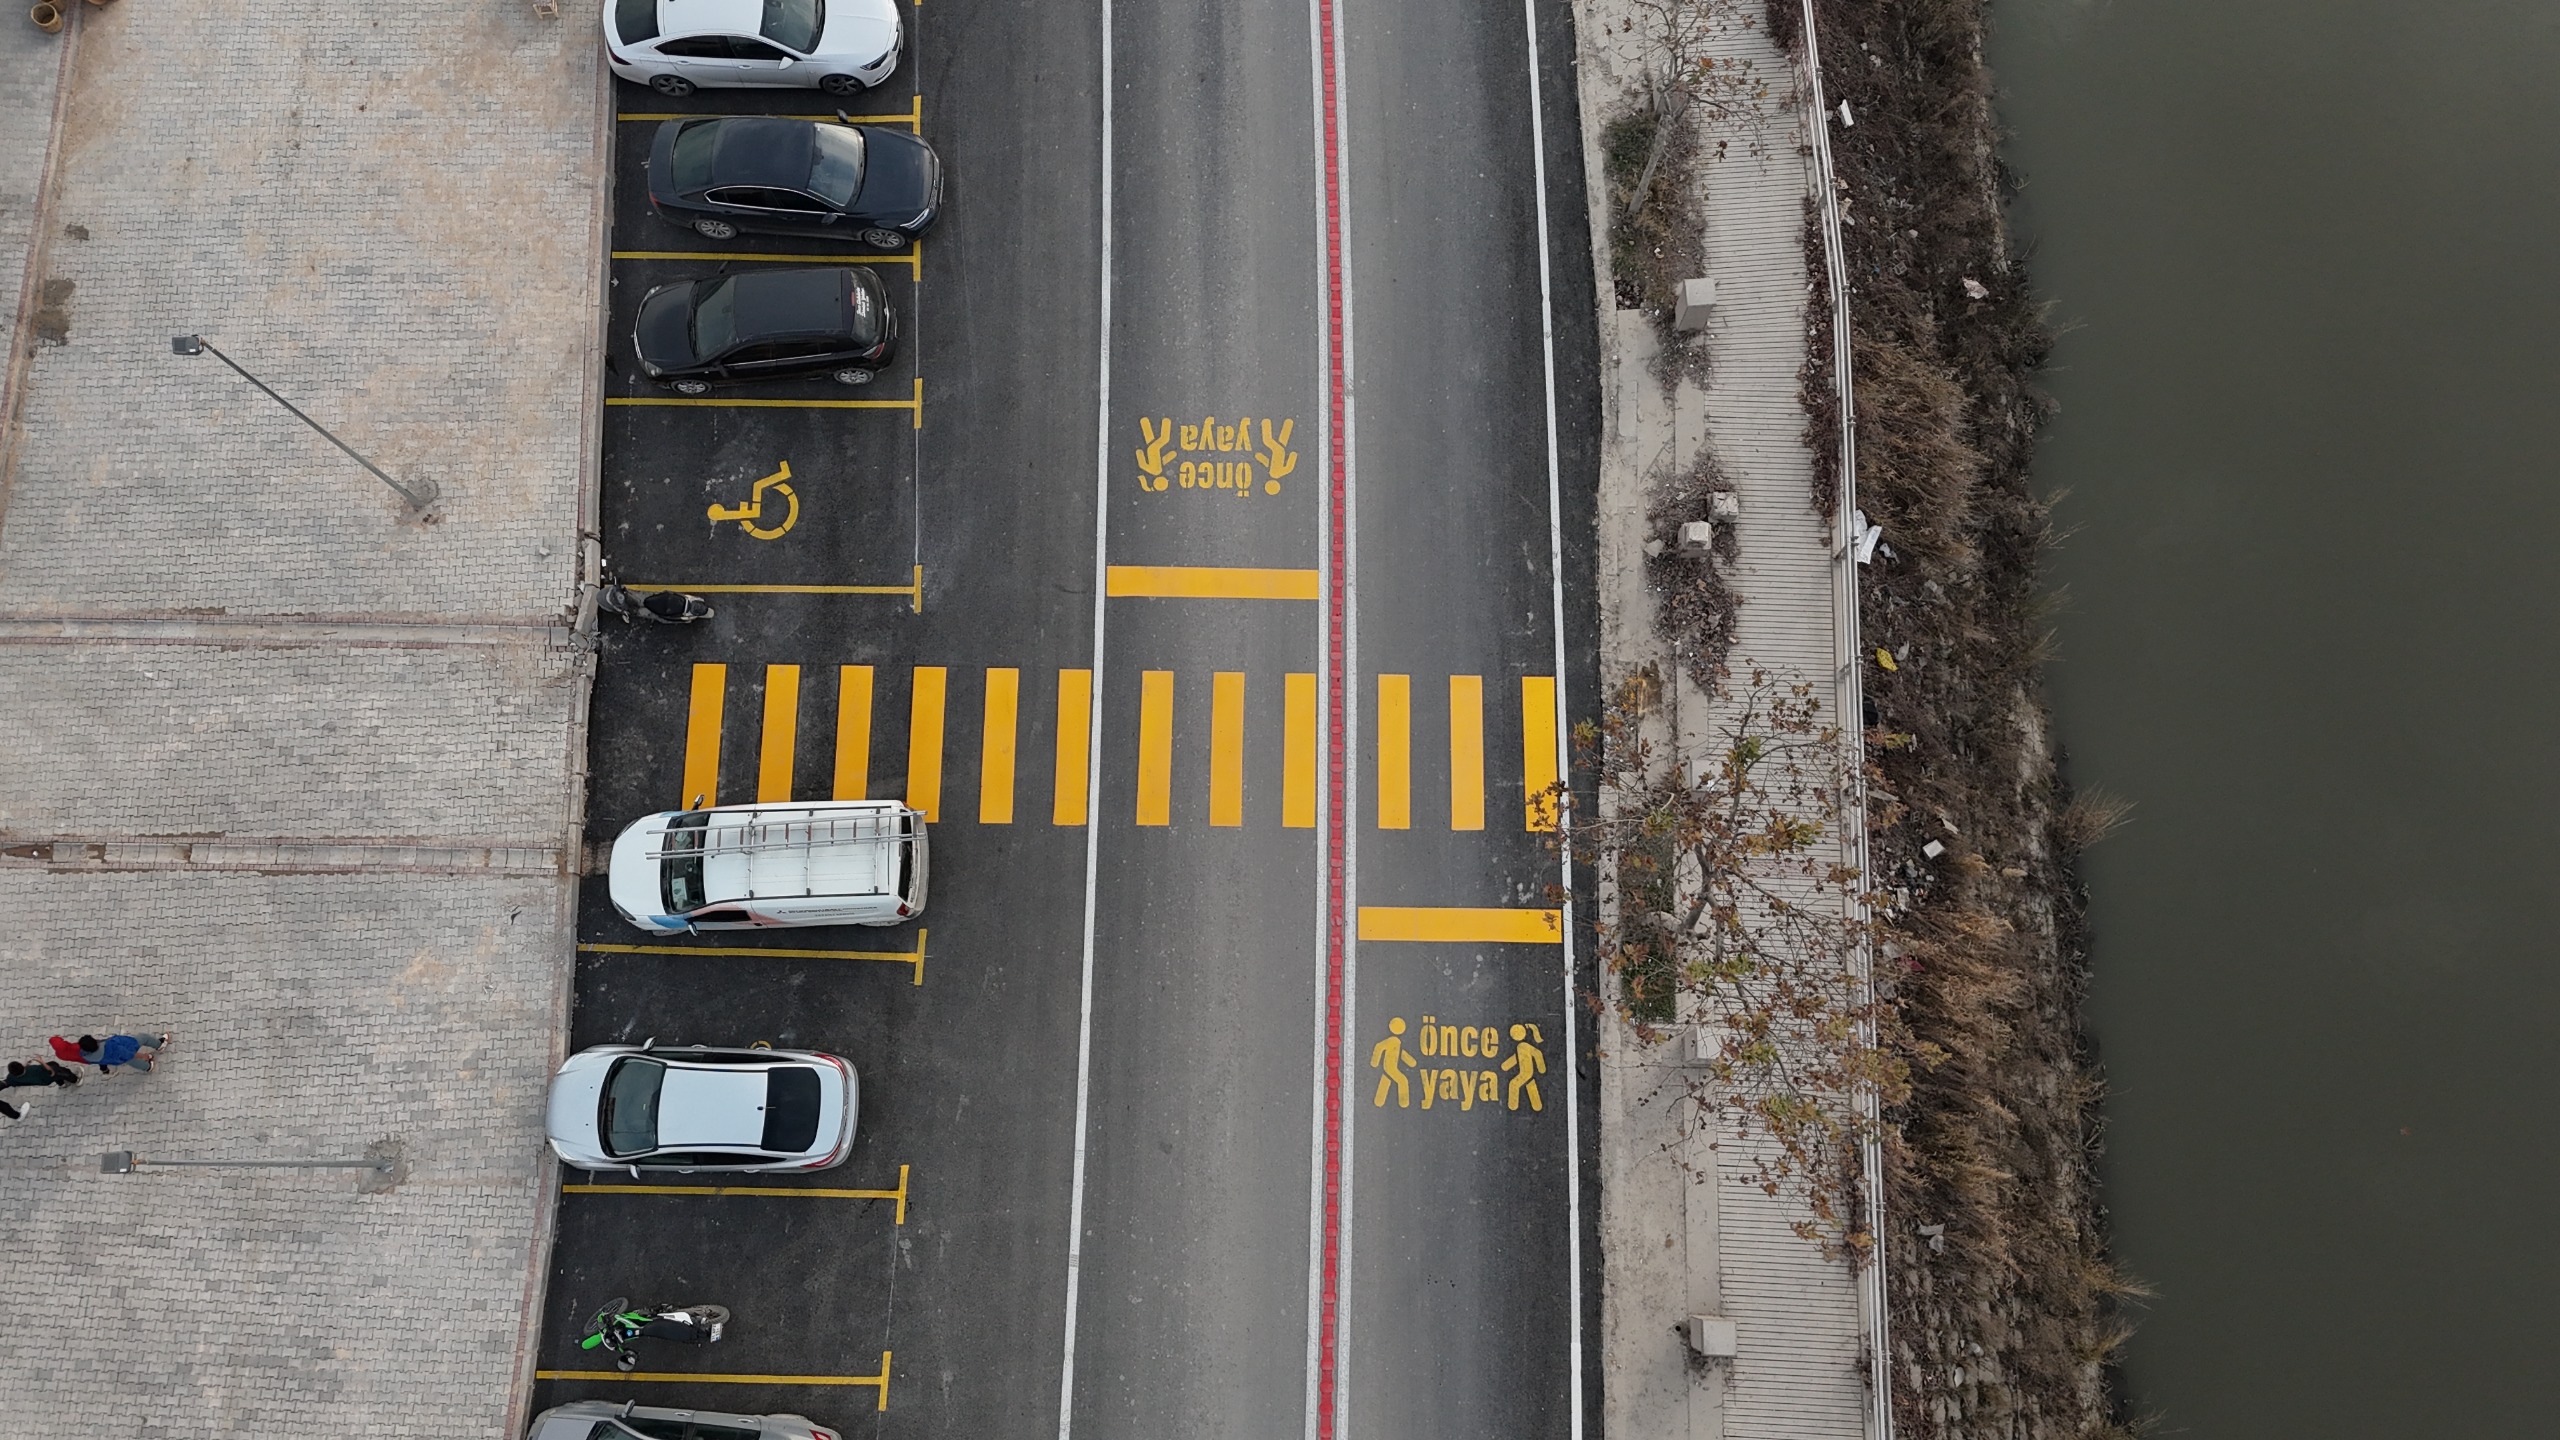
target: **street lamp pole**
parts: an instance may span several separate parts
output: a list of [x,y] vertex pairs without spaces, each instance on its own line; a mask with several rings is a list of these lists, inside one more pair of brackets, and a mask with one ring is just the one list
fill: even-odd
[[441,492],[432,478],[424,481],[424,494],[396,480],[198,334],[171,337],[173,354],[190,356],[200,353],[210,353],[347,455],[406,500],[414,511],[424,512]]

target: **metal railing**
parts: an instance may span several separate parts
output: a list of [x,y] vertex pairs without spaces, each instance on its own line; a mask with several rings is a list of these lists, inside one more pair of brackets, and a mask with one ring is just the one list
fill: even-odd
[[[1835,686],[1849,752],[1849,823],[1842,838],[1844,860],[1860,877],[1857,905],[1866,919],[1870,881],[1864,774],[1864,720],[1857,570],[1857,449],[1849,282],[1841,234],[1840,192],[1829,144],[1830,112],[1823,95],[1814,0],[1801,0],[1801,35],[1797,50],[1831,305],[1832,375],[1838,410],[1838,479],[1833,532]],[[1867,1133],[1861,1156],[1866,1222],[1877,1248],[1859,1271],[1860,1303],[1867,1329],[1869,1415],[1867,1427],[1871,1440],[1890,1440],[1893,1430],[1891,1347],[1886,1275],[1880,1109],[1876,1091],[1862,1087],[1854,1100]],[[1862,937],[1853,957],[1868,1007],[1874,1004],[1871,948]],[[1859,1040],[1872,1046],[1878,1037],[1872,1019],[1863,1024]]]
[[716,825],[668,829],[659,835],[659,844],[647,852],[647,859],[692,858],[714,854],[731,855],[814,848],[823,844],[888,841],[912,846],[920,837],[908,823],[918,812],[899,810],[825,819],[793,820],[752,820]]

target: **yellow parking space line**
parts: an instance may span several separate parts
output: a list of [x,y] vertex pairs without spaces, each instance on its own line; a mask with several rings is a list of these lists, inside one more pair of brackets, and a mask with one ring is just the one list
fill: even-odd
[[831,254],[744,253],[634,250],[609,252],[609,258],[616,260],[716,263],[746,262],[821,265],[904,265],[910,268],[911,277],[920,278],[921,243],[909,251]]
[[763,584],[667,583],[627,584],[625,588],[640,593],[675,591],[700,594],[896,595],[910,597],[915,614],[922,611],[924,566],[914,565],[912,583],[899,585]]
[[835,800],[857,800],[866,799],[872,723],[874,676],[873,667],[866,665],[840,666],[832,794]]
[[928,822],[937,820],[943,760],[943,735],[947,672],[946,667],[917,667],[913,673],[906,804],[924,815]]
[[1561,919],[1559,910],[1494,908],[1361,906],[1358,915],[1358,938],[1363,941],[1394,942],[1398,941],[1549,944],[1561,944]]
[[1135,824],[1142,826],[1169,825],[1171,752],[1174,676],[1172,671],[1149,670],[1142,673],[1141,706]]
[[758,804],[787,803],[792,799],[800,686],[800,666],[770,664],[766,665],[763,715],[756,799]]
[[1089,822],[1091,737],[1092,670],[1077,668],[1058,671],[1053,798],[1053,825],[1082,826]]
[[1525,829],[1531,832],[1552,832],[1557,828],[1558,808],[1552,789],[1559,779],[1556,710],[1556,677],[1525,674],[1521,679]]
[[927,949],[928,929],[919,927],[913,952],[882,952],[701,945],[640,945],[581,941],[576,948],[582,953],[604,954],[766,958],[773,959],[877,961],[910,965],[913,985],[922,985]]
[[987,824],[1011,824],[1014,817],[1017,712],[1020,671],[1012,668],[990,669],[986,673],[981,752],[979,822]]
[[885,1199],[895,1201],[894,1224],[903,1226],[906,1218],[910,1165],[901,1164],[895,1190],[731,1185],[663,1185],[611,1183],[564,1183],[561,1188],[563,1194],[603,1194],[785,1197],[823,1199]]
[[1451,830],[1483,830],[1485,823],[1483,748],[1482,677],[1452,675],[1449,681],[1450,715],[1449,736]]
[[1193,598],[1314,600],[1320,597],[1320,575],[1315,569],[1268,569],[1217,567],[1111,565],[1106,570],[1106,594],[1116,598]]
[[883,1351],[880,1374],[873,1376],[742,1374],[667,1372],[626,1372],[599,1370],[536,1370],[536,1380],[714,1384],[831,1387],[869,1387],[877,1389],[877,1409],[885,1411],[892,1352]]
[[913,380],[914,396],[907,400],[855,399],[810,400],[805,399],[739,398],[661,396],[617,396],[605,398],[607,407],[679,407],[873,410],[905,410],[913,412],[913,427],[920,430],[924,382],[918,377]]
[[1284,828],[1313,828],[1316,822],[1317,700],[1316,675],[1304,671],[1285,674],[1282,821]]
[[726,664],[694,664],[682,772],[683,791],[676,804],[688,808],[716,804],[726,680]]
[[1411,820],[1411,710],[1410,675],[1381,673],[1378,678],[1377,733],[1377,826],[1382,829],[1410,829]]
[[1213,672],[1209,816],[1212,827],[1240,827],[1243,810],[1244,705],[1246,676],[1241,672]]
[[[884,125],[896,124],[913,126],[920,130],[921,123],[922,97],[920,93],[914,97],[910,112],[897,114],[849,116],[854,123]],[[717,118],[721,117],[670,112],[619,112],[615,119],[624,122],[658,122],[676,119]],[[818,122],[834,121],[839,117],[832,112],[824,114],[795,115],[782,117]]]

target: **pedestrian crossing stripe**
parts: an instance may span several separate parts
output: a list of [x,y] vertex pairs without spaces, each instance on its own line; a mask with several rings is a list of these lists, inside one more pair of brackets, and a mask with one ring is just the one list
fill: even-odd
[[[896,715],[896,678],[867,665],[836,666],[829,799],[867,799],[884,789],[936,822],[973,816],[980,825],[1013,825],[1045,783],[1051,825],[1077,828],[1091,820],[1092,673],[1064,667],[1027,682],[1021,668],[919,666],[905,672],[904,780],[874,787],[874,750],[881,707]],[[1316,826],[1318,715],[1316,675],[1286,672],[1276,687],[1241,670],[1179,676],[1172,670],[1145,670],[1100,719],[1103,725],[1137,723],[1134,770],[1124,777],[1133,823],[1150,828],[1204,820],[1213,828],[1240,828],[1255,820],[1303,830]],[[1524,674],[1511,694],[1488,694],[1484,676],[1380,674],[1369,688],[1366,824],[1385,830],[1413,829],[1419,813],[1453,831],[1484,831],[1493,821],[1491,781],[1508,797],[1499,827],[1546,833],[1556,828],[1557,726],[1554,677]],[[818,798],[803,781],[800,745],[826,707],[797,664],[762,666],[752,793],[758,804]],[[758,696],[730,702],[730,665],[695,664],[688,696],[679,807],[722,803],[721,748],[735,708],[741,721]],[[1487,768],[1517,738],[1518,792]],[[951,773],[955,748],[961,765],[974,753],[974,797],[954,788],[972,777]],[[950,734],[957,688],[959,725],[976,715],[976,736]],[[1025,729],[1047,725],[1050,743],[1025,745]],[[1277,807],[1263,789],[1277,770]],[[1506,743],[1489,749],[1489,724]],[[1432,781],[1417,801],[1417,775]]]

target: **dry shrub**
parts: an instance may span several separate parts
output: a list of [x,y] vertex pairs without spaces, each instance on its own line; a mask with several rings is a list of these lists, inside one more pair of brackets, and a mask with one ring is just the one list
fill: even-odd
[[1718,686],[1732,643],[1739,598],[1725,580],[1723,568],[1738,559],[1738,539],[1731,525],[1717,525],[1711,557],[1686,556],[1679,550],[1679,530],[1685,522],[1708,518],[1713,495],[1735,491],[1713,454],[1703,449],[1690,469],[1657,481],[1648,515],[1648,537],[1654,552],[1646,560],[1647,579],[1656,603],[1656,631],[1671,643],[1694,683],[1711,694]]

